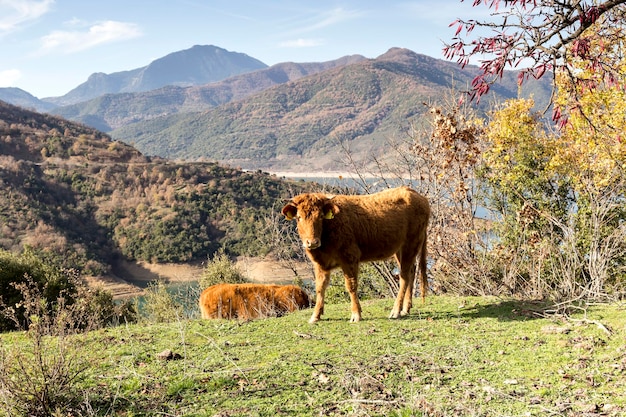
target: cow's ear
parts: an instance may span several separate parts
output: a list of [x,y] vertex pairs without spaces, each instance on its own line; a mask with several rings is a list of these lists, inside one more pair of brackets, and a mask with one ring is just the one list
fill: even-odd
[[334,204],[330,203],[326,203],[323,208],[323,217],[328,220],[333,219],[338,212],[339,212],[339,208]]
[[297,207],[291,203],[288,203],[283,207],[282,212],[285,217],[289,220],[291,220],[295,218],[297,211]]

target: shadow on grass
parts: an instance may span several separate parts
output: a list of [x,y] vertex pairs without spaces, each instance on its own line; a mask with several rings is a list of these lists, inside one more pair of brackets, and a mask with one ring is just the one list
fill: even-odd
[[478,302],[473,304],[462,305],[457,307],[449,306],[450,308],[446,310],[434,310],[425,309],[419,312],[412,313],[407,318],[421,318],[436,320],[461,319],[494,318],[500,321],[522,321],[538,319],[545,317],[544,310],[550,306],[548,302],[521,300],[495,300],[492,302],[482,303]]
[[505,300],[488,304],[471,306],[461,309],[459,313],[462,317],[470,319],[475,318],[495,318],[501,321],[522,321],[543,318],[545,309],[549,307],[549,303],[541,301],[511,300]]
[[[523,300],[493,300],[493,302],[481,302],[469,303],[457,306],[449,303],[444,306],[439,304],[431,304],[427,301],[425,305],[421,305],[421,303],[414,303],[413,307],[409,315],[400,317],[394,320],[441,320],[460,319],[493,318],[503,321],[522,321],[538,319],[545,317],[545,310],[551,306],[550,302]],[[379,316],[376,311],[373,316],[364,314],[364,319],[382,319],[387,317]],[[392,304],[390,302],[388,313],[390,311]]]
[[[388,299],[381,311],[380,300],[361,300],[363,309],[361,322],[377,321],[385,319],[401,321],[408,320],[440,320],[461,319],[494,318],[500,321],[523,321],[545,318],[545,310],[551,307],[550,302],[525,300],[506,300],[480,301],[459,306],[449,303],[443,305],[436,303],[430,305],[428,301],[423,305],[419,302],[414,303],[410,314],[393,319],[388,319],[393,303],[393,299]],[[331,323],[350,322],[350,309],[340,310],[334,307],[329,313],[323,315],[319,323],[327,322]]]

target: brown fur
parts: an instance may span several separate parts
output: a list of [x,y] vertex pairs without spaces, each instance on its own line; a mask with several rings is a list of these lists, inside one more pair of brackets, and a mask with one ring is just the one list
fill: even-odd
[[222,283],[208,287],[201,294],[199,301],[202,319],[226,318],[231,319],[236,318],[246,320],[262,317],[277,316],[303,308],[308,308],[310,304],[308,294],[301,288],[294,285],[235,284]]
[[351,321],[356,322],[361,319],[361,309],[357,294],[359,262],[382,260],[395,256],[401,270],[399,292],[389,318],[408,314],[412,304],[412,297],[416,268],[416,259],[419,254],[420,282],[421,295],[423,300],[427,291],[426,254],[427,227],[430,215],[430,208],[427,199],[408,187],[399,187],[374,194],[361,196],[329,196],[318,193],[299,194],[283,207],[282,212],[289,219],[296,219],[299,235],[315,269],[316,289],[316,304],[310,322],[317,322],[323,312],[325,290],[330,280],[330,272],[336,268],[341,268],[344,274],[346,287],[351,297]]

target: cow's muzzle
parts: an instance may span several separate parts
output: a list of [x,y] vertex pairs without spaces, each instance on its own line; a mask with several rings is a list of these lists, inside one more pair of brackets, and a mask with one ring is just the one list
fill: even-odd
[[311,250],[319,248],[321,245],[321,243],[320,239],[316,238],[311,238],[313,239],[307,239],[303,240],[303,245],[305,249],[307,249]]

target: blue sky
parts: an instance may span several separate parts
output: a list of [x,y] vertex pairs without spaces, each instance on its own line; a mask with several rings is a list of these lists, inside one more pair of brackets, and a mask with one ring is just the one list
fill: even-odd
[[458,17],[469,18],[488,11],[472,9],[470,0],[417,0],[411,1],[339,0],[297,1],[277,0],[109,0],[103,1],[81,0],[0,0],[0,87],[19,87],[40,98],[62,95],[83,82],[94,72],[112,73],[141,67],[162,56],[197,45],[214,45],[231,51],[244,53],[269,65],[284,62],[322,62],[353,54],[374,58],[384,53],[391,47],[401,47],[442,59],[443,41],[450,41],[455,31],[447,26]]

